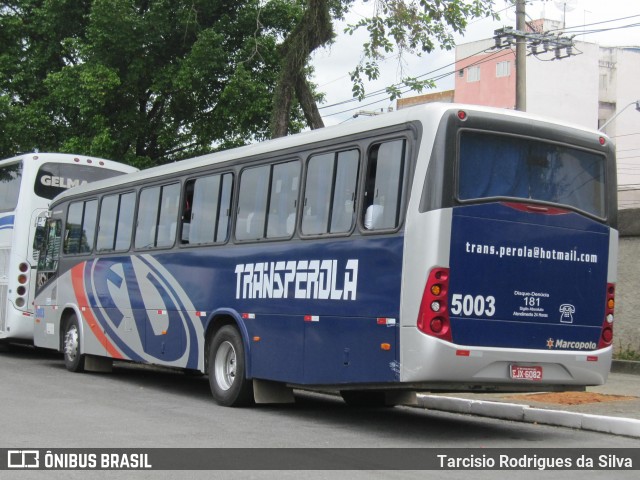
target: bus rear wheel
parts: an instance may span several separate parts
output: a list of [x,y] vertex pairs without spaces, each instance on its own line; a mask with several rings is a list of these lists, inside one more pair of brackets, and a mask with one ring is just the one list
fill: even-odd
[[245,351],[240,333],[234,326],[225,325],[214,336],[209,348],[208,371],[209,382],[212,394],[216,402],[223,406],[240,407],[250,405],[253,401],[253,383],[246,378]]
[[63,339],[63,346],[64,362],[67,369],[72,372],[84,372],[84,355],[80,353],[81,351],[79,325],[77,317],[74,315],[69,318],[67,323]]

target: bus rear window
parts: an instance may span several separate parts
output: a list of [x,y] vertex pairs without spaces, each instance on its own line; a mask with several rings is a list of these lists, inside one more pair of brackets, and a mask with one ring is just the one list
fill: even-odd
[[39,196],[48,199],[52,199],[59,194],[70,188],[99,180],[110,178],[122,174],[122,172],[99,167],[85,165],[54,163],[44,163],[37,172],[34,188],[34,192]]
[[549,202],[571,207],[601,218],[606,218],[605,191],[605,156],[569,147],[526,138],[470,131],[462,131],[460,138],[458,173],[458,198],[463,201],[494,198],[510,198]]
[[0,167],[0,212],[5,211],[10,211],[16,208],[18,200],[22,175],[22,162],[11,164]]

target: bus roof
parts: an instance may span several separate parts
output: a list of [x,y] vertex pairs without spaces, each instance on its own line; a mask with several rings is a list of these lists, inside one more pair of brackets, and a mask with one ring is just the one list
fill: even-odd
[[511,110],[480,106],[448,103],[432,103],[412,107],[371,117],[353,122],[314,130],[222,151],[212,153],[160,166],[138,171],[130,174],[102,180],[79,186],[58,195],[53,203],[57,203],[67,198],[120,185],[134,184],[141,181],[181,173],[210,165],[233,161],[293,148],[303,145],[309,145],[337,138],[342,138],[363,132],[408,123],[413,121],[430,122],[438,122],[448,110],[464,110],[468,112],[491,113],[501,116],[507,116],[524,120],[542,122],[591,133],[606,137],[606,135],[591,129],[558,121],[548,118]]
[[13,163],[18,161],[37,160],[39,166],[47,162],[56,162],[72,164],[96,166],[102,168],[119,171],[126,173],[130,173],[138,171],[138,169],[129,165],[111,160],[95,157],[73,154],[49,152],[39,153],[31,152],[5,159],[0,160],[0,165]]

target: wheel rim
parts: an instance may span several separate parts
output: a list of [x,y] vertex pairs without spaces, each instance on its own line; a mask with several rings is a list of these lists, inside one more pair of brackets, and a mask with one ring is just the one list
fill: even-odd
[[214,365],[215,379],[218,387],[225,391],[231,388],[235,380],[237,367],[236,354],[235,349],[231,343],[227,341],[224,341],[217,350]]
[[67,331],[65,335],[64,350],[65,355],[70,361],[74,361],[78,354],[78,349],[79,345],[78,338],[78,331],[76,326],[72,325]]

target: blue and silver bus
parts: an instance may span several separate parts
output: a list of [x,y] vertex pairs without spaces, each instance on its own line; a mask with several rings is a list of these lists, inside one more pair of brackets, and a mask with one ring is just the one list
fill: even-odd
[[512,391],[578,389],[604,383],[611,365],[617,248],[616,169],[612,141],[600,133],[514,112],[471,106],[432,104],[196,158],[84,186],[62,194],[51,204],[46,245],[40,255],[40,273],[48,278],[36,299],[35,344],[62,351],[69,371],[109,370],[114,359],[175,367],[207,373],[215,401],[228,406],[291,400],[294,387],[338,390],[351,405],[411,403],[415,391],[496,390]]
[[47,211],[50,201],[58,194],[72,187],[134,171],[135,168],[108,160],[68,154],[50,153],[29,153],[0,161],[0,341],[32,341],[34,320],[33,313],[33,302],[36,284],[37,250],[33,249],[34,239],[39,236],[38,218],[40,214]]

